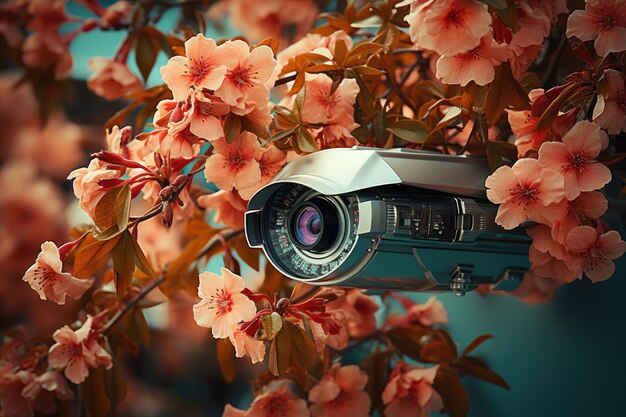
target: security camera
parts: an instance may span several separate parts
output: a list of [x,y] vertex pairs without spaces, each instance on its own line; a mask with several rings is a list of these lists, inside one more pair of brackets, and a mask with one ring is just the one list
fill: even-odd
[[516,288],[529,267],[528,252],[530,240],[523,230],[506,231],[495,223],[497,208],[486,199],[485,180],[490,173],[484,160],[472,157],[403,149],[386,150],[356,147],[349,149],[333,149],[317,152],[290,162],[272,181],[252,196],[245,217],[245,233],[249,246],[263,249],[271,263],[286,276],[309,284],[342,286],[376,290],[437,291],[452,290],[459,296],[481,284],[492,284],[494,289],[511,290]]

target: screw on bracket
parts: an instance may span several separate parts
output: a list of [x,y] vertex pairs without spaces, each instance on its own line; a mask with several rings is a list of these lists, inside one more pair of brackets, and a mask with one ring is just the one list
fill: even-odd
[[478,286],[473,282],[472,274],[473,266],[469,265],[458,265],[450,274],[451,279],[450,288],[456,296],[463,296],[469,291],[473,290]]

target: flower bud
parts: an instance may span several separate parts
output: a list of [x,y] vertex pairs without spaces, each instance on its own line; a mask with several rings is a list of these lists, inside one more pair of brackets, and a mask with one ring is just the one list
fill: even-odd
[[176,177],[171,183],[172,186],[176,188],[180,188],[187,184],[188,178],[188,176],[183,174]]
[[159,196],[161,200],[165,202],[169,202],[173,194],[173,188],[170,186],[166,186],[159,192]]
[[287,298],[282,298],[278,300],[276,304],[276,309],[279,314],[281,314],[289,308],[290,304],[290,300]]
[[162,215],[161,216],[163,225],[169,228],[172,224],[173,220],[173,209],[171,205],[167,202],[166,201],[163,205]]

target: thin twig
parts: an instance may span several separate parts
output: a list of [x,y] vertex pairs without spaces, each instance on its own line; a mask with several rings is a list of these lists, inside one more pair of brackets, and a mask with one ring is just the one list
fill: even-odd
[[297,76],[297,74],[295,74],[293,75],[279,79],[275,82],[274,86],[277,86],[282,85],[295,80]]
[[105,326],[102,333],[105,334],[113,328],[123,317],[127,312],[134,308],[137,303],[153,290],[160,285],[166,281],[166,277],[164,272],[159,278],[154,281],[149,285],[143,289],[136,295],[124,305],[124,307],[117,312],[113,317]]

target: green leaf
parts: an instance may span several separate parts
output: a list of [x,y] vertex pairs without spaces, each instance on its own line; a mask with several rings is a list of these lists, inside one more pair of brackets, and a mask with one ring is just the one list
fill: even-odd
[[485,362],[475,357],[467,356],[459,359],[454,365],[454,367],[463,373],[484,381],[501,387],[508,390],[510,388],[506,381],[499,375],[490,369]]
[[134,262],[137,267],[140,270],[150,278],[154,278],[155,274],[150,263],[146,257],[142,249],[138,243],[136,239],[132,238],[132,242],[134,250]]
[[398,137],[406,141],[417,144],[422,144],[429,134],[430,130],[426,124],[417,120],[411,119],[401,119],[394,123],[391,127],[386,129]]
[[280,331],[283,325],[282,318],[279,313],[275,312],[270,313],[272,314],[267,314],[263,315],[261,319],[261,323],[267,335],[267,340],[273,340]]
[[118,298],[121,298],[127,294],[135,267],[134,258],[134,253],[133,238],[127,230],[121,236],[119,240],[111,252],[113,262],[115,287]]
[[319,150],[318,144],[317,143],[309,131],[305,127],[300,127],[297,131],[296,141],[297,149],[301,152],[315,152]]
[[296,128],[295,127],[290,129],[280,131],[274,134],[269,138],[268,137],[267,141],[264,143],[267,144],[280,140],[288,138],[293,135],[294,131],[295,132]]

